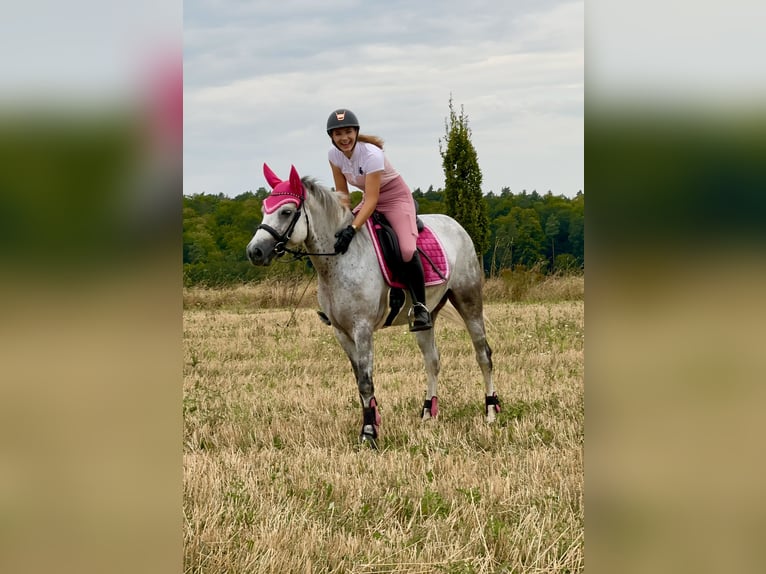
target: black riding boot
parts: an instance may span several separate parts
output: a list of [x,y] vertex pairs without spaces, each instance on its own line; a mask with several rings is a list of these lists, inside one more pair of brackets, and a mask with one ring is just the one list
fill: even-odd
[[409,288],[413,302],[413,320],[410,327],[410,331],[418,331],[427,330],[432,328],[432,323],[430,313],[426,306],[424,270],[419,256],[416,252],[410,261],[403,263],[403,277]]

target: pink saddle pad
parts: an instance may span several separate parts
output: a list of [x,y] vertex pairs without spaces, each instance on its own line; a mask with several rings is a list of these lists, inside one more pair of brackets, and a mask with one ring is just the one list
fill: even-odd
[[[421,258],[426,286],[437,285],[445,282],[450,273],[449,264],[443,247],[437,235],[433,233],[429,227],[425,226],[418,236],[417,245],[418,249],[424,253],[425,257],[421,255]],[[392,278],[392,272],[384,259],[383,253],[373,226],[372,218],[368,218],[366,222],[375,250],[381,271],[388,285],[395,288],[406,288],[406,286]]]

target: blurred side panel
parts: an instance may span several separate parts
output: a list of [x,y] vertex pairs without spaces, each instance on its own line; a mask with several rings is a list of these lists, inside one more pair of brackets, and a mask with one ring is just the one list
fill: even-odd
[[0,29],[4,46],[0,54],[0,237],[0,454],[0,572],[47,572],[76,573],[181,571],[181,280],[182,2],[72,0],[66,3],[48,2],[18,3],[5,7]]
[[587,3],[586,178],[588,196],[586,236],[586,517],[588,572],[756,572],[761,570],[760,543],[766,520],[762,447],[766,424],[760,412],[766,398],[766,304],[766,225],[766,77],[762,65],[764,4],[738,1],[724,5],[683,2],[596,2]]

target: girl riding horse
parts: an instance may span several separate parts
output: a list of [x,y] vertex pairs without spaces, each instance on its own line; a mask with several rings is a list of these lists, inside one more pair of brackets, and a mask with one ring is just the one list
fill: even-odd
[[426,305],[424,271],[416,249],[418,234],[415,209],[412,193],[403,179],[391,165],[383,153],[383,141],[377,137],[359,133],[360,125],[356,115],[348,109],[339,109],[332,112],[327,121],[327,131],[334,147],[330,148],[328,155],[336,188],[346,206],[350,208],[348,184],[363,190],[363,201],[354,211],[354,218],[351,224],[336,233],[335,253],[344,254],[359,229],[376,210],[384,214],[397,236],[403,263],[402,278],[409,288],[413,301],[413,319],[410,330],[419,331],[432,329],[431,315]]
[[[381,272],[370,232],[363,227],[348,248],[349,258],[332,252],[337,229],[347,228],[357,216],[341,203],[339,194],[308,177],[301,178],[293,165],[288,180],[282,180],[264,163],[264,176],[273,190],[263,201],[263,218],[246,249],[248,259],[255,265],[268,265],[286,253],[310,259],[317,275],[317,301],[329,318],[336,337],[350,361],[356,381],[362,409],[361,442],[376,446],[380,422],[373,379],[374,332],[379,329],[406,324],[409,320],[402,312],[389,322],[389,287]],[[460,315],[470,336],[484,380],[486,422],[493,423],[500,407],[493,380],[492,352],[486,338],[483,308],[483,272],[471,238],[458,222],[444,214],[421,215],[425,229],[437,238],[446,263],[443,281],[430,283],[426,289],[434,323],[446,304],[450,303]],[[435,342],[435,329],[427,329],[413,334],[424,358],[427,386],[421,417],[425,420],[437,417],[439,409],[437,390],[441,361]]]

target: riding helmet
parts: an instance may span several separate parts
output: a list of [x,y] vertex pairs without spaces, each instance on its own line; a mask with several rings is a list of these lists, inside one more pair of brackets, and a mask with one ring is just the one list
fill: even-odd
[[344,127],[354,127],[359,130],[360,125],[356,116],[352,111],[345,109],[337,109],[331,113],[327,121],[327,132],[330,136],[333,129]]

